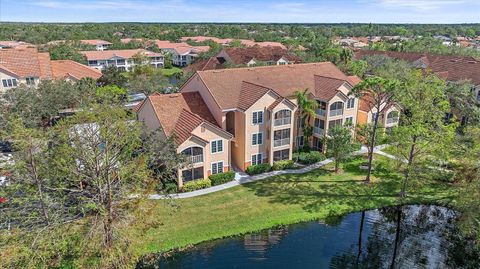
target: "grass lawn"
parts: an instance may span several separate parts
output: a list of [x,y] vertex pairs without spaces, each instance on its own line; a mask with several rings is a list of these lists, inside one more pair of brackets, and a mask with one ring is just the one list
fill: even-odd
[[177,67],[171,67],[173,68],[168,68],[160,69],[163,75],[169,77],[178,73],[182,73],[182,69],[181,69]]
[[[188,199],[169,201],[148,201],[144,208],[149,210],[141,216],[141,223],[134,225],[127,231],[137,255],[142,255],[184,247],[207,240],[256,231],[279,225],[319,219],[326,220],[338,220],[339,216],[352,212],[399,204],[398,196],[401,181],[397,174],[389,172],[384,164],[389,160],[377,156],[373,184],[362,184],[366,172],[357,167],[365,160],[358,156],[341,167],[343,171],[340,175],[330,171],[332,165],[301,175],[281,175],[203,196]],[[455,195],[455,188],[445,183],[424,180],[410,182],[408,197],[405,203],[435,203],[442,204],[449,203]]]

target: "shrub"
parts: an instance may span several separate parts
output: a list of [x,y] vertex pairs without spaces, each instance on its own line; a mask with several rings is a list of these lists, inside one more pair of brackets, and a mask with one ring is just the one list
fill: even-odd
[[176,193],[178,192],[178,188],[177,183],[173,182],[168,182],[170,183],[165,183],[164,186],[163,191],[168,194]]
[[290,169],[294,168],[294,161],[292,160],[282,160],[274,163],[272,167],[273,170],[281,170]]
[[209,178],[211,181],[211,185],[214,186],[223,184],[231,181],[234,180],[235,176],[235,172],[233,171],[229,171],[227,172],[216,174],[210,175]]
[[250,175],[260,174],[263,173],[271,171],[271,165],[267,163],[262,164],[254,165],[247,167],[246,172]]
[[208,179],[201,179],[188,182],[183,185],[182,190],[184,192],[189,192],[206,188],[211,187],[211,180],[207,178]]
[[293,160],[298,160],[298,162],[299,162],[306,165],[312,164],[317,162],[325,160],[325,155],[317,151],[313,151],[309,152],[305,152],[295,153],[293,155]]

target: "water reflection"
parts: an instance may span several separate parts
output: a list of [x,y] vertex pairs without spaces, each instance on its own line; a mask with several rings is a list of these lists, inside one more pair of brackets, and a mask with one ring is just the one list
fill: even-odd
[[317,222],[313,222],[277,228],[228,239],[213,241],[201,244],[190,250],[167,258],[161,258],[148,266],[143,260],[136,268],[286,268],[427,268],[460,268],[456,260],[462,261],[462,268],[477,268],[477,261],[471,259],[468,263],[458,258],[458,253],[464,251],[465,242],[459,240],[454,224],[456,213],[443,207],[429,206],[406,206],[400,207],[386,208],[347,215],[336,225],[330,226]]

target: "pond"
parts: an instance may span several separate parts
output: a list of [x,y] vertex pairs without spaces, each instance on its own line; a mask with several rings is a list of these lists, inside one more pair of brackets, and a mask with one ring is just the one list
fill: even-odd
[[235,237],[202,243],[186,251],[176,253],[166,258],[162,257],[147,261],[141,261],[136,268],[201,268],[247,268],[251,269],[260,268],[410,268],[476,268],[477,261],[470,260],[464,250],[466,243],[458,237],[454,222],[457,217],[456,212],[443,207],[423,205],[392,207],[350,214],[342,218],[330,220],[328,224],[317,221],[281,227]]

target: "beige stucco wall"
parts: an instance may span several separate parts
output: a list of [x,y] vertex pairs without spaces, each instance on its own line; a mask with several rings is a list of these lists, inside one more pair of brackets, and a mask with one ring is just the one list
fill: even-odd
[[147,100],[145,102],[137,113],[137,119],[145,124],[147,131],[152,131],[157,129],[161,127],[160,123],[158,119],[151,103],[149,99],[145,99]]
[[205,85],[202,81],[198,74],[194,74],[192,78],[184,84],[179,92],[197,92],[201,95],[203,100],[217,122],[220,126],[225,127],[224,118],[224,114],[210,93]]
[[[3,83],[2,80],[5,79],[16,79],[17,83],[17,87],[18,86],[21,84],[26,84],[26,79],[24,78],[17,78],[12,76],[7,73],[0,71],[0,94],[4,93],[7,89],[16,88],[14,87],[3,87]],[[39,80],[37,77],[35,80],[35,86],[37,86],[39,82]]]
[[[228,171],[230,167],[230,145],[228,137],[224,133],[213,127],[207,124],[203,124],[192,131],[192,134],[196,135],[204,140],[210,142],[205,146],[204,157],[204,164],[205,166],[204,171],[204,175],[208,176],[211,175],[211,163],[216,162],[223,161],[224,165],[224,171]],[[211,142],[217,140],[223,140],[223,152],[211,153]]]
[[243,170],[245,169],[246,155],[245,151],[246,127],[245,129],[246,123],[246,116],[243,112],[237,111],[231,113],[235,113],[235,136],[232,143],[232,161],[238,168]]

